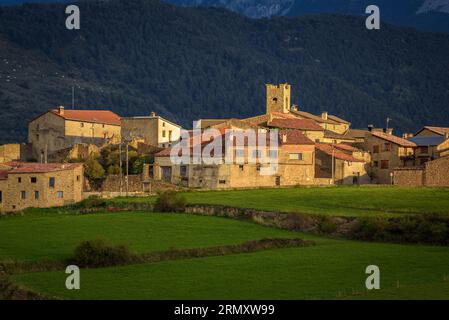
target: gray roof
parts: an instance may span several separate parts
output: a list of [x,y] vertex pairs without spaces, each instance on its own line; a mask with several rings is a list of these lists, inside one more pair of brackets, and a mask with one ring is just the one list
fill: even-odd
[[412,142],[413,142],[419,146],[436,146],[442,143],[445,139],[443,136],[418,136],[407,139]]

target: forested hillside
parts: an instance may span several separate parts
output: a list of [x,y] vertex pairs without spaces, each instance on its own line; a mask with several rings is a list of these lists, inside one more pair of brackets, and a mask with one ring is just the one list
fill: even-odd
[[71,86],[76,85],[76,108],[109,108],[122,115],[147,115],[152,110],[190,128],[192,120],[201,117],[235,117],[255,115],[264,111],[265,82],[290,82],[293,86],[293,101],[302,109],[313,112],[328,111],[350,120],[355,127],[365,127],[369,122],[382,127],[387,116],[394,118],[390,124],[400,131],[414,130],[423,124],[445,125],[449,124],[449,36],[414,31],[385,25],[378,31],[366,31],[364,18],[324,15],[296,18],[281,18],[254,20],[220,9],[180,8],[153,0],[113,0],[81,2],[81,31],[65,30],[65,6],[40,4],[0,8],[0,142],[25,140],[27,120],[51,107],[71,104]]

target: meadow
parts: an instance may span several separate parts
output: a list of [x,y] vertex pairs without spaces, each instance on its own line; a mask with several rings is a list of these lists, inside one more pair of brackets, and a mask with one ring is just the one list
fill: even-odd
[[[81,291],[68,291],[64,285],[67,274],[63,271],[32,272],[12,275],[11,279],[16,283],[37,292],[62,299],[449,299],[449,247],[442,246],[411,245],[343,240],[261,226],[249,222],[216,217],[199,216],[177,213],[158,213],[138,211],[79,214],[79,209],[64,208],[60,209],[29,209],[22,216],[0,217],[0,261],[17,261],[62,260],[71,257],[74,249],[81,241],[102,238],[116,244],[126,244],[133,253],[148,253],[174,249],[201,248],[239,243],[266,238],[299,238],[315,241],[316,246],[307,247],[271,249],[256,252],[138,264],[95,269],[81,269]],[[336,215],[365,215],[396,216],[400,214],[437,213],[449,213],[449,189],[369,187],[335,188],[305,188],[194,192],[183,192],[189,203],[209,203],[290,212],[321,213]],[[365,290],[365,267],[373,264],[379,266],[381,273],[381,290],[369,291]],[[145,198],[119,198],[108,200],[110,204],[154,201],[155,197]]]

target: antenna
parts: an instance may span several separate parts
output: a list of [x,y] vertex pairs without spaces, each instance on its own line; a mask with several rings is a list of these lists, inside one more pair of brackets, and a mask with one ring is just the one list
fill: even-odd
[[389,127],[389,123],[392,119],[388,117],[386,119],[386,129],[390,128]]
[[74,109],[75,99],[75,87],[76,86],[72,85],[72,109]]

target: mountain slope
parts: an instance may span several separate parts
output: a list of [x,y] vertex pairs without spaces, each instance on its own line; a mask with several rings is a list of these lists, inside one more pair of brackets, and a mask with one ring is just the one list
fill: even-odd
[[187,6],[210,6],[223,7],[229,10],[241,13],[252,18],[257,18],[277,16],[301,16],[309,14],[332,13],[361,16],[365,16],[365,10],[368,5],[374,4],[379,6],[381,13],[381,20],[387,22],[399,25],[414,27],[422,30],[433,31],[449,32],[449,0],[378,0],[374,1],[370,0],[261,0],[166,0],[170,3]]
[[382,127],[387,116],[393,118],[391,125],[404,131],[414,130],[425,124],[444,125],[449,124],[449,89],[446,82],[449,77],[449,37],[442,34],[430,34],[385,25],[380,31],[367,31],[362,18],[327,15],[298,18],[277,18],[269,20],[254,20],[222,10],[199,8],[180,8],[152,0],[91,1],[80,4],[82,14],[81,31],[69,31],[64,28],[65,15],[63,5],[29,5],[0,8],[0,96],[0,142],[23,140],[26,136],[26,121],[51,107],[71,104],[71,85],[76,86],[76,106],[83,108],[109,108],[124,116],[149,114],[153,110],[189,128],[192,120],[201,117],[234,117],[249,116],[264,112],[265,83],[287,81],[293,84],[293,101],[303,109],[313,112],[328,111],[348,119],[357,127],[365,127],[369,122]]

